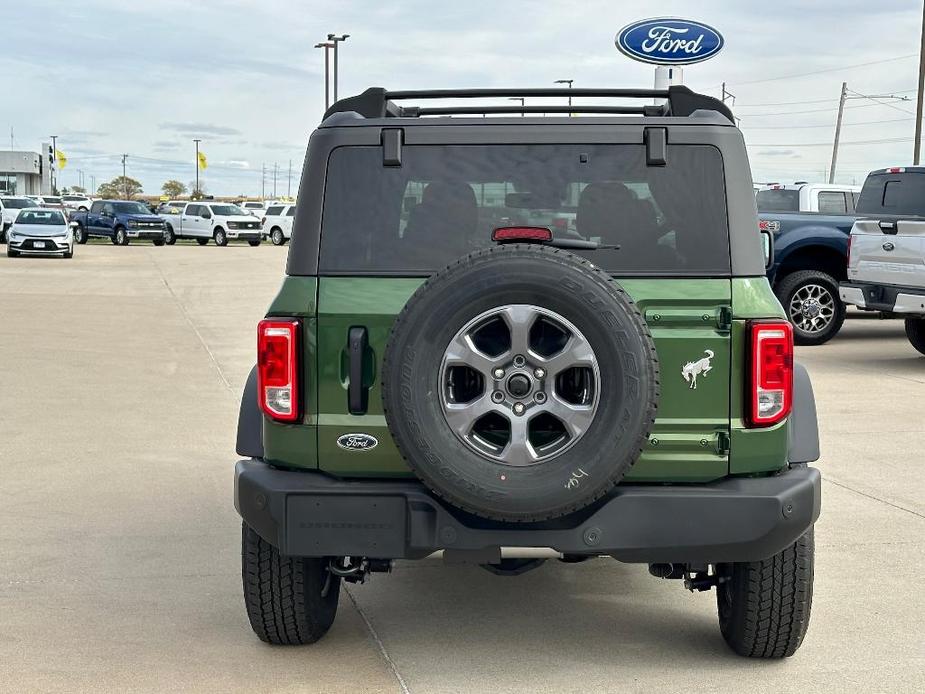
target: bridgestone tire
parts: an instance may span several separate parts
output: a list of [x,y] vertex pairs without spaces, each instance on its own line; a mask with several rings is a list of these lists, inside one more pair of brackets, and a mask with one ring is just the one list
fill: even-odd
[[812,529],[786,549],[767,560],[727,565],[729,579],[717,587],[717,601],[721,632],[729,646],[740,655],[759,658],[780,658],[792,656],[802,643],[809,623],[813,588],[814,550],[813,530]]
[[328,573],[326,559],[289,557],[281,555],[277,549],[265,541],[250,527],[242,522],[242,577],[246,610],[253,630],[262,641],[277,645],[301,645],[314,643],[327,633],[336,615],[341,579]]
[[830,323],[823,329],[817,332],[810,332],[802,329],[794,324],[794,340],[797,345],[814,346],[824,344],[833,338],[840,331],[846,316],[846,307],[840,298],[838,281],[826,273],[813,270],[795,272],[784,277],[777,285],[774,291],[787,313],[787,317],[793,325],[789,311],[789,305],[793,295],[803,287],[812,284],[823,287],[833,298],[835,307],[834,315]]
[[[411,297],[393,325],[383,362],[383,407],[390,433],[410,468],[436,494],[464,511],[497,521],[529,522],[561,517],[585,507],[610,492],[639,457],[655,418],[659,394],[659,371],[655,346],[639,309],[625,291],[591,263],[564,250],[535,245],[521,244],[492,247],[471,253],[428,280]],[[463,325],[485,312],[509,304],[530,304],[558,314],[578,328],[595,353],[601,377],[597,411],[581,437],[559,454],[530,465],[512,466],[478,452],[458,438],[447,422],[441,405],[440,368],[446,347]]]
[[907,318],[905,321],[905,330],[908,340],[916,350],[925,355],[925,318]]

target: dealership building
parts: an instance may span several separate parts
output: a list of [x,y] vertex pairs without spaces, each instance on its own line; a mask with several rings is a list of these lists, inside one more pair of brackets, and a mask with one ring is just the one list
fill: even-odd
[[41,152],[23,151],[0,151],[0,194],[15,195],[37,195],[51,192],[51,166],[47,157],[43,159],[42,152],[50,152],[50,145],[42,143]]

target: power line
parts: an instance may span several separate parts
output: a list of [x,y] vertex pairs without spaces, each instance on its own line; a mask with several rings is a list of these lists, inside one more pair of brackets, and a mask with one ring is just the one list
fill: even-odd
[[[850,65],[846,65],[804,73],[794,74],[735,83],[728,83],[732,86],[738,86],[790,79],[794,79],[821,74],[841,71],[902,60],[911,58],[918,57],[918,53],[914,53],[900,56]],[[721,86],[718,84],[709,88],[714,89]]]
[[[746,130],[764,130],[773,129],[771,130],[784,129],[788,130],[795,129],[808,129],[831,128],[834,126],[830,123],[815,125],[763,126],[749,126]],[[912,117],[908,118],[903,118],[867,121],[852,123],[843,123],[843,127],[860,126],[889,123],[908,122],[915,119]]]
[[[797,111],[785,111],[769,113],[754,114],[746,114],[744,118],[770,117],[774,116],[793,115],[812,113],[831,113],[835,108],[830,106],[830,108],[803,110]],[[844,110],[853,110],[878,106],[887,106],[911,115],[915,115],[907,111],[898,108],[888,103],[875,101],[875,103],[867,104],[863,104],[855,106],[846,106]],[[836,99],[835,104],[840,100]]]
[[[736,109],[744,107],[772,106],[791,105],[798,105],[818,103],[837,103],[839,99],[826,98],[828,99],[805,100],[786,102],[763,103],[757,104],[735,104]],[[907,94],[916,92],[916,89],[909,89],[905,90],[891,90],[891,94]]]
[[[887,138],[845,142],[841,142],[839,146],[856,145],[885,144],[905,142],[909,142],[913,138],[903,137]],[[820,143],[745,143],[749,147],[813,147],[822,146],[829,147],[833,144],[830,142],[824,142]]]

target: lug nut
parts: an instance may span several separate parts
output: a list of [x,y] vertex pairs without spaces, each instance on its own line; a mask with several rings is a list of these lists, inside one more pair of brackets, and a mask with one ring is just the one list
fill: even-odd
[[504,394],[500,391],[494,391],[491,396],[492,401],[496,403],[501,403],[504,399]]
[[525,407],[522,403],[518,402],[513,405],[513,409],[514,413],[518,415],[522,415],[525,411]]
[[545,377],[546,373],[544,369],[542,368],[536,368],[534,371],[534,376],[539,379],[541,379]]
[[518,367],[523,367],[526,362],[525,357],[521,355],[516,355],[513,360],[514,365]]
[[505,373],[504,369],[502,368],[497,368],[493,370],[493,375],[496,379],[500,379],[504,377]]
[[546,401],[546,397],[545,393],[541,392],[537,392],[535,395],[535,401],[538,403],[543,403]]

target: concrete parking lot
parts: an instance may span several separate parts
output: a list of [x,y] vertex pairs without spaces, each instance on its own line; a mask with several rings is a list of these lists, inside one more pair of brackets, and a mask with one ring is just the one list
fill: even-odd
[[730,654],[718,633],[714,594],[689,594],[677,582],[653,580],[644,567],[603,560],[576,565],[553,562],[520,578],[496,577],[478,568],[450,568],[438,562],[399,563],[392,574],[343,591],[338,619],[326,639],[311,648],[272,648],[255,639],[241,604],[239,522],[231,501],[235,427],[241,387],[254,359],[254,328],[283,277],[286,250],[273,246],[82,246],[73,259],[0,259],[0,691],[106,691],[512,692],[697,691],[925,691],[925,604],[919,582],[925,571],[925,478],[922,451],[925,360],[906,342],[900,322],[854,317],[830,345],[798,350],[814,379],[822,433],[823,515],[817,527],[816,591],[810,630],[801,651],[785,662],[753,662]]

